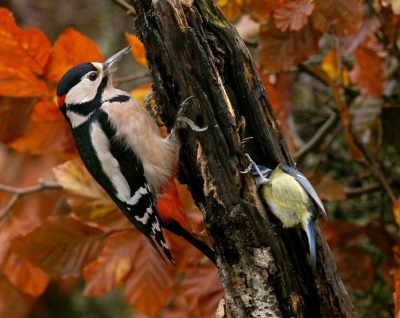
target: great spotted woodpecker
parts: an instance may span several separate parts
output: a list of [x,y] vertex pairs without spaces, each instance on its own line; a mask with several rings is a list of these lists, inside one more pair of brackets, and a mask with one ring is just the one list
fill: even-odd
[[159,255],[164,259],[157,245],[161,248],[163,252],[171,262],[175,263],[162,232],[162,227],[186,239],[215,263],[213,250],[193,233],[179,199],[174,180],[177,170],[179,145],[173,132],[167,138],[163,138],[154,120],[138,101],[132,98],[127,92],[114,88],[112,78],[118,62],[130,51],[131,47],[127,47],[114,55],[102,63],[93,62],[80,64],[64,74],[57,87],[57,95],[59,108],[71,126],[76,146],[84,164],[92,176],[104,189],[129,220],[140,231],[146,236]]
[[316,251],[315,234],[313,225],[313,221],[321,214],[327,221],[327,215],[321,201],[316,192],[306,177],[297,170],[285,164],[281,163],[273,170],[260,165],[256,165],[252,159],[248,156],[251,163],[251,170],[255,179],[261,198],[271,211],[283,224],[283,226],[288,228],[292,227],[301,226],[307,234],[310,252],[311,263],[315,269],[317,260]]

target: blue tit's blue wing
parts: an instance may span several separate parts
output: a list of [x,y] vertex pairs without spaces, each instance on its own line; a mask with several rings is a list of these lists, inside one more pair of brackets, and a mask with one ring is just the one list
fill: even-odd
[[316,249],[315,234],[313,224],[310,220],[307,224],[307,228],[304,229],[306,232],[308,239],[309,246],[310,250],[310,256],[312,265],[315,270],[316,268],[316,264],[317,260]]
[[304,175],[294,168],[280,162],[279,166],[284,172],[290,175],[295,178],[312,198],[316,204],[319,209],[321,214],[326,221],[327,219],[327,215],[323,205],[322,202],[311,184]]

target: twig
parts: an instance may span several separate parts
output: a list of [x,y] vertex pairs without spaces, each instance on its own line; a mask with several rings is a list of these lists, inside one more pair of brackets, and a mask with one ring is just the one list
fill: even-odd
[[132,75],[117,78],[113,79],[113,82],[116,83],[121,83],[133,81],[140,79],[144,79],[149,78],[149,83],[151,80],[150,74],[148,70],[145,70],[145,71]]
[[0,221],[7,215],[15,204],[21,197],[46,190],[57,189],[62,189],[61,185],[56,182],[50,182],[39,179],[38,184],[30,187],[23,188],[19,188],[6,185],[0,183],[0,191],[6,192],[14,194],[13,195],[4,208],[0,211]]
[[128,11],[126,12],[128,15],[132,15],[134,16],[136,15],[136,11],[135,11],[134,7],[122,0],[112,0],[115,2],[120,6],[126,10]]
[[350,188],[345,188],[344,190],[346,194],[347,198],[351,198],[359,196],[363,194],[373,192],[382,189],[382,185],[380,182],[376,182],[362,187]]
[[332,113],[328,119],[320,128],[308,142],[296,152],[293,156],[295,160],[297,163],[302,160],[303,157],[313,148],[320,143],[322,139],[326,136],[332,127],[332,126],[336,124],[337,121],[339,116],[336,112],[332,112]]

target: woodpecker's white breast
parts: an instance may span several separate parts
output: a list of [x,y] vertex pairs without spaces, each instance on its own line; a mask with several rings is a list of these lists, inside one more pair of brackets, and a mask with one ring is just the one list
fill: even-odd
[[[133,150],[136,155],[143,165],[145,177],[150,187],[151,191],[155,193],[168,183],[173,175],[177,165],[178,153],[178,145],[174,142],[173,138],[163,138],[154,120],[145,109],[141,106],[139,102],[132,98],[127,101],[120,103],[115,103],[103,102],[101,109],[107,113],[111,124],[116,132],[115,138]],[[103,99],[111,99],[111,96],[125,95],[130,96],[125,92],[115,89],[111,92],[107,92],[107,96],[103,95]]]

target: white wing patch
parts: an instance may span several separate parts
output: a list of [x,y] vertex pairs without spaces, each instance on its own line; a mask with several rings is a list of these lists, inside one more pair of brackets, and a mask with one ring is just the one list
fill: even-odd
[[91,139],[95,150],[99,159],[101,166],[104,172],[112,183],[116,191],[116,195],[120,200],[129,204],[131,202],[137,202],[144,193],[141,187],[132,198],[130,195],[131,190],[127,181],[121,172],[120,167],[118,162],[110,152],[110,142],[108,138],[103,131],[98,123],[94,122],[91,126],[90,131]]

